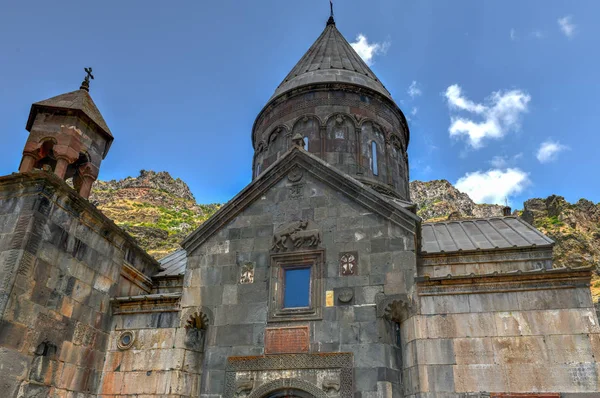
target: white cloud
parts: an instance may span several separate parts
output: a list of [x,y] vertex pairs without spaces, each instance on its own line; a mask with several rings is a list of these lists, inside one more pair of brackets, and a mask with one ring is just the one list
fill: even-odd
[[476,149],[481,148],[484,140],[489,138],[498,139],[504,137],[508,132],[520,129],[521,115],[528,111],[528,104],[532,98],[522,90],[500,91],[494,92],[485,100],[486,104],[475,103],[463,96],[460,86],[455,84],[448,87],[445,94],[450,110],[455,112],[464,111],[471,113],[479,118],[479,122],[466,117],[451,115],[451,123],[449,131],[451,137],[467,136],[470,146]]
[[545,37],[544,33],[543,32],[539,30],[534,30],[536,31],[532,31],[530,35],[534,38],[539,39],[541,39]]
[[510,39],[514,41],[515,40],[517,40],[517,36],[516,32],[514,28],[513,27],[510,31]]
[[490,162],[490,164],[494,167],[498,168],[502,168],[506,166],[507,165],[507,161],[506,157],[500,156],[494,156]]
[[416,81],[413,81],[409,87],[407,91],[407,92],[412,98],[422,95],[422,91]]
[[418,108],[417,107],[413,107],[411,111],[411,113],[414,117],[418,112]]
[[572,38],[575,34],[577,26],[572,22],[572,17],[573,16],[569,15],[558,19],[557,21],[559,26],[561,30],[568,38]]
[[553,161],[557,159],[559,153],[569,148],[563,145],[558,142],[550,141],[552,140],[548,140],[543,142],[537,152],[536,157],[540,163],[548,163]]
[[495,168],[504,168],[516,164],[518,160],[519,160],[523,157],[523,153],[519,153],[511,157],[505,156],[495,156],[488,162]]
[[380,54],[384,55],[387,51],[390,45],[388,41],[381,43],[370,43],[365,35],[359,34],[357,37],[355,42],[350,43],[353,48],[358,54],[365,62],[366,64],[370,66],[374,64],[373,57]]
[[467,173],[456,182],[455,187],[462,192],[467,193],[474,202],[479,203],[491,203],[503,205],[510,197],[523,191],[530,183],[529,177],[527,173],[517,168],[508,168],[506,169],[491,169],[485,172],[479,171]]

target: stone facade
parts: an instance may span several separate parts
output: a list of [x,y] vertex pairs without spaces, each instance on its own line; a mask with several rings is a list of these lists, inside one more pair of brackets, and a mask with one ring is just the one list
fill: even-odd
[[[332,16],[324,32],[283,82],[257,118],[252,133],[255,152],[253,181],[181,243],[183,248],[158,263],[138,247],[133,240],[85,199],[113,138],[88,94],[89,80],[77,91],[34,104],[28,124],[30,132],[19,173],[0,178],[0,385],[2,397],[82,397],[114,398],[139,397],[272,398],[290,396],[327,398],[590,398],[599,396],[600,329],[589,291],[591,268],[552,268],[552,241],[515,216],[422,225],[409,198],[407,146],[410,137],[405,118],[385,88],[337,30]],[[76,191],[63,181],[72,176]]]
[[144,291],[143,275],[158,271],[160,265],[135,245],[132,239],[62,181],[49,172],[33,172],[0,177],[0,320],[0,383],[5,397],[65,396],[75,392],[95,396],[100,382],[111,326],[111,312],[110,299],[119,293],[138,294]]
[[[182,315],[201,306],[209,307],[215,317],[207,336],[201,395],[224,395],[226,386],[249,379],[247,372],[228,373],[228,361],[238,357],[263,356],[265,352],[266,330],[275,333],[287,333],[290,327],[306,327],[306,349],[301,349],[287,334],[284,341],[289,353],[308,353],[319,359],[319,354],[342,352],[354,357],[354,365],[344,380],[355,385],[349,392],[376,392],[382,388],[400,390],[401,356],[393,324],[375,316],[377,300],[384,294],[406,294],[411,289],[416,269],[416,228],[418,220],[413,214],[374,195],[370,202],[365,197],[362,205],[352,198],[353,189],[344,190],[342,177],[336,169],[324,163],[309,164],[318,160],[299,149],[293,149],[273,168],[256,180],[257,189],[242,191],[234,208],[220,214],[223,227],[212,231],[210,220],[205,226],[207,232],[202,241],[190,239],[185,244],[189,256],[182,300]],[[319,283],[315,282],[317,301],[323,305],[320,311],[307,317],[301,314],[292,314],[282,319],[274,319],[269,316],[270,299],[269,292],[278,281],[273,275],[273,256],[309,256],[315,249],[323,249],[322,267],[315,269]],[[297,220],[308,221],[310,228],[319,230],[321,242],[312,246],[273,251],[273,243],[275,232]],[[328,380],[345,385],[339,375],[322,369],[323,374],[297,371],[295,379],[306,382]],[[340,266],[340,255],[350,252],[358,253],[355,275],[343,275]],[[252,390],[279,377],[280,371],[264,371],[255,375]],[[253,283],[240,284],[241,267],[248,262],[255,264]],[[302,184],[301,195],[291,195],[294,184]],[[350,295],[344,304],[339,296],[343,293]],[[396,218],[384,216],[391,210],[396,212]],[[362,189],[359,181],[353,181],[354,189]],[[274,173],[280,174],[279,181],[273,181]],[[333,296],[330,302],[325,298],[329,294]],[[328,173],[327,183],[321,179]]]

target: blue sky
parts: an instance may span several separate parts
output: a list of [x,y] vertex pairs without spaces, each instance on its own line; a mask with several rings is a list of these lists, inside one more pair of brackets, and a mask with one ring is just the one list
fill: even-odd
[[[95,77],[90,92],[116,138],[101,168],[100,179],[116,179],[137,174],[140,169],[165,170],[187,182],[200,203],[228,201],[250,181],[252,153],[250,134],[254,119],[278,85],[323,30],[328,14],[328,0],[283,1],[279,0],[252,1],[224,0],[211,2],[195,1],[12,2],[0,11],[0,128],[3,138],[0,160],[0,176],[17,170],[27,133],[24,129],[31,103],[79,88],[85,66],[93,66]],[[518,209],[526,198],[559,194],[574,202],[582,197],[600,202],[600,133],[600,102],[599,1],[461,1],[337,0],[336,25],[349,41],[356,42],[365,58],[370,50],[372,67],[409,119],[411,179],[448,179],[480,201],[501,201],[506,197]]]

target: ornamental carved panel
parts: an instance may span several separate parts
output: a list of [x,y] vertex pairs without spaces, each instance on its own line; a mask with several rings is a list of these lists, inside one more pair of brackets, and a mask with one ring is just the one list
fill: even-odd
[[345,276],[350,276],[358,274],[358,253],[355,251],[351,252],[344,252],[340,253],[340,261],[339,259],[340,267],[340,275]]
[[293,326],[295,327],[265,328],[265,354],[282,354],[305,353],[309,352],[309,342],[310,342],[308,326]]

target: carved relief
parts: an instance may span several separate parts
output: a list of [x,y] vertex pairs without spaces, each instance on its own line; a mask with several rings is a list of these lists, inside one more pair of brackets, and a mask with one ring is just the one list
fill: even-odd
[[385,317],[390,320],[394,322],[400,323],[407,318],[408,310],[408,306],[406,302],[398,300],[392,300],[385,308]]
[[338,380],[329,379],[325,379],[323,382],[322,386],[324,391],[328,394],[332,393],[337,394],[340,390],[340,384]]
[[304,195],[304,185],[305,184],[302,183],[298,184],[294,184],[289,187],[290,192],[289,193],[289,197],[292,199],[301,199]]
[[235,392],[236,397],[245,397],[249,395],[254,387],[254,379],[247,379],[243,380],[238,380],[236,383],[236,394]]
[[252,284],[254,281],[254,272],[255,264],[252,262],[246,262],[246,263],[242,265],[241,269],[240,284]]
[[321,241],[321,234],[319,230],[314,228],[308,228],[309,224],[309,221],[296,221],[283,227],[274,234],[272,247],[271,250],[276,252],[297,249],[305,246],[310,247],[314,247],[319,245]]
[[315,229],[311,229],[309,230],[301,230],[297,231],[290,235],[290,238],[295,248],[299,248],[303,246],[308,246],[313,247],[317,246],[321,241],[321,234],[319,230]]
[[349,303],[352,299],[354,295],[353,289],[351,288],[343,288],[339,290],[337,295],[338,299],[341,303]]
[[358,267],[357,263],[358,261],[358,252],[346,252],[345,253],[341,253],[340,258],[340,275],[345,276],[357,275]]
[[207,315],[201,312],[194,312],[188,319],[184,328],[189,329],[206,330],[208,326],[208,319]]
[[298,182],[302,179],[303,175],[303,171],[302,168],[298,167],[294,167],[289,173],[288,176],[288,180],[291,182]]
[[274,251],[286,250],[287,246],[286,244],[290,238],[290,235],[298,231],[306,229],[309,221],[296,221],[282,228],[275,233],[273,238],[273,242],[271,250]]

